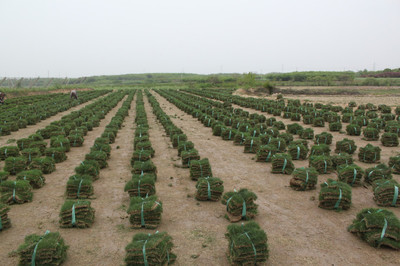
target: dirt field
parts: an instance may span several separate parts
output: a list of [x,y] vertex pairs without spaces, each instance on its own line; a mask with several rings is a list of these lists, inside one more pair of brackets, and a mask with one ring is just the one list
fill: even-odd
[[[203,126],[199,121],[184,113],[157,94],[153,93],[163,109],[195,145],[202,158],[206,157],[210,160],[214,176],[219,177],[224,181],[225,191],[247,187],[258,195],[259,213],[255,220],[267,233],[270,252],[269,265],[400,265],[400,253],[389,249],[375,249],[348,232],[346,228],[363,207],[377,207],[372,198],[373,194],[370,187],[353,188],[353,205],[350,210],[341,212],[330,211],[317,208],[319,187],[314,191],[298,192],[289,188],[290,176],[270,173],[271,164],[254,162],[255,154],[244,154],[242,146],[234,146],[233,143],[212,135],[212,130]],[[100,179],[94,182],[94,192],[96,198],[92,200],[92,206],[96,211],[95,223],[88,229],[60,229],[58,225],[58,215],[65,198],[64,194],[68,178],[74,173],[74,169],[80,162],[122,104],[123,100],[102,120],[100,126],[88,132],[83,147],[73,148],[67,153],[68,159],[56,165],[57,170],[46,176],[46,185],[42,188],[34,191],[33,202],[20,205],[12,205],[9,214],[12,224],[12,228],[0,233],[0,265],[17,265],[18,259],[13,252],[22,242],[25,236],[33,233],[42,234],[47,230],[60,232],[69,246],[67,261],[64,265],[124,265],[125,248],[136,232],[154,232],[150,230],[131,230],[126,212],[129,201],[128,194],[123,191],[125,184],[131,177],[130,160],[133,148],[135,109],[136,97],[112,148],[111,157],[108,161],[109,167],[100,171]],[[200,202],[194,199],[195,183],[189,179],[189,170],[177,167],[181,162],[162,126],[157,121],[148,102],[144,96],[145,107],[150,128],[150,140],[156,152],[152,160],[158,168],[156,187],[157,195],[163,203],[164,210],[159,231],[166,231],[173,237],[174,247],[173,251],[178,257],[175,265],[229,265],[225,255],[229,242],[225,239],[226,227],[230,224],[224,217],[227,208],[219,202]],[[380,142],[373,142],[382,148],[382,161],[386,163],[389,157],[394,155],[400,150],[381,146]],[[358,137],[333,133],[335,142],[344,138],[354,139],[358,147],[365,146],[367,142]],[[335,174],[319,175],[319,183],[325,182],[327,178],[336,178]],[[308,161],[294,161],[297,167],[306,166]],[[316,134],[327,130],[327,128],[313,128]],[[32,126],[32,133],[47,124]],[[394,208],[390,209],[400,218],[400,210]],[[366,169],[372,165],[355,162]],[[6,138],[17,138],[17,132]],[[289,119],[281,119],[286,123],[292,123]],[[399,176],[394,175],[395,180],[400,181]],[[0,143],[5,143],[6,139],[1,138]],[[253,112],[258,112],[250,109],[241,108]]]

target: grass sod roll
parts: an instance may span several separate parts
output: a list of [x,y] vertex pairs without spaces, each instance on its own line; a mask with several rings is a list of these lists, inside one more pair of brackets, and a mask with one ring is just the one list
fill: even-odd
[[325,144],[316,144],[311,147],[310,156],[326,155],[329,156],[330,154],[330,149],[329,145]]
[[28,163],[31,163],[33,159],[33,158],[37,158],[41,156],[42,154],[39,148],[27,148],[21,151],[21,155],[25,157],[28,161]]
[[342,128],[342,123],[340,122],[333,122],[329,123],[329,130],[332,132],[339,132]]
[[357,147],[355,144],[354,140],[351,140],[346,138],[344,139],[336,142],[336,147],[335,151],[336,153],[340,153],[345,152],[349,154],[353,154],[356,151]]
[[28,148],[30,144],[33,140],[30,138],[21,138],[23,139],[18,139],[17,141],[17,145],[20,151],[21,151],[26,148]]
[[70,144],[69,139],[66,138],[61,136],[57,136],[59,137],[52,137],[50,140],[50,147],[55,148],[62,148],[67,152],[71,151],[70,150],[71,145]]
[[31,170],[29,170],[20,172],[18,173],[16,179],[19,180],[23,180],[28,181],[32,188],[37,189],[43,187],[45,184],[45,178],[42,173],[41,170],[35,169]]
[[0,171],[0,183],[1,183],[6,180],[7,180],[10,174],[9,172],[4,171]]
[[90,152],[98,151],[105,152],[107,154],[107,158],[110,158],[111,150],[111,146],[108,144],[102,144],[96,143],[91,147]]
[[311,128],[305,128],[307,129],[302,130],[299,135],[301,139],[308,139],[312,140],[314,137],[314,130]]
[[222,204],[226,205],[227,212],[226,216],[230,222],[237,222],[243,219],[248,220],[252,219],[256,216],[257,212],[258,205],[253,202],[257,199],[256,194],[246,189],[240,189],[239,192],[235,191],[231,192],[228,192],[224,194],[221,200]]
[[47,143],[44,141],[34,141],[30,143],[28,148],[38,148],[40,150],[41,154],[43,154],[47,146]]
[[49,174],[55,171],[56,170],[55,161],[50,157],[42,157],[38,158],[34,158],[32,161],[29,165],[29,169],[38,169],[42,171],[44,175],[45,174]]
[[309,160],[309,165],[310,167],[314,167],[320,174],[328,174],[333,172],[334,171],[333,164],[332,160],[330,156],[320,155],[318,156],[311,156]]
[[329,145],[332,144],[333,135],[327,132],[323,132],[314,136],[316,137],[315,138],[314,143],[317,144],[325,144]]
[[37,134],[33,134],[28,137],[31,139],[33,140],[31,141],[43,141],[43,137],[41,135]]
[[187,151],[183,151],[181,152],[182,166],[185,167],[190,167],[190,165],[191,161],[196,160],[200,160],[200,157],[198,151],[196,149],[192,149]]
[[85,155],[85,160],[93,160],[98,162],[100,169],[106,168],[108,165],[107,161],[108,157],[106,152],[100,151],[93,151]]
[[333,168],[337,169],[336,168],[341,165],[348,165],[353,163],[353,159],[351,155],[347,153],[343,152],[343,153],[336,154],[331,156],[331,159],[333,164]]
[[9,157],[17,157],[21,154],[19,154],[19,150],[17,146],[4,146],[0,148],[0,160],[4,160],[8,158]]
[[151,151],[147,150],[137,150],[135,151],[134,151],[132,156],[131,159],[131,163],[130,161],[132,168],[134,164],[137,161],[141,162],[146,161],[151,159]]
[[202,177],[211,177],[212,175],[211,165],[210,164],[208,159],[206,158],[199,160],[192,160],[190,164],[190,176],[192,180],[197,180]]
[[114,132],[106,129],[102,134],[101,137],[104,138],[108,138],[109,140],[109,144],[111,144],[115,142],[116,134],[115,136]]
[[285,127],[287,127],[287,132],[294,135],[298,135],[301,130],[303,130],[303,127],[297,123],[292,123],[294,124],[289,124]]
[[295,160],[304,160],[306,159],[308,154],[308,150],[304,145],[300,143],[301,144],[290,144],[288,147],[288,153],[294,161]]
[[256,153],[258,149],[261,144],[261,142],[259,138],[257,137],[250,137],[246,139],[243,144],[244,144],[244,153]]
[[221,134],[221,138],[224,140],[233,140],[235,136],[237,133],[238,132],[234,129],[230,128],[222,128]]
[[392,173],[396,174],[400,174],[400,155],[396,155],[398,156],[394,156],[389,158],[389,162],[388,164],[392,171]]
[[361,134],[361,127],[359,125],[355,124],[350,124],[346,126],[346,129],[347,135],[354,136],[360,136]]
[[288,174],[288,175],[292,174],[292,173],[294,169],[294,165],[293,163],[290,155],[283,153],[278,153],[274,155],[273,156],[271,161],[272,163],[272,173],[284,174]]
[[367,183],[371,184],[376,180],[383,179],[387,180],[392,179],[392,169],[384,164],[379,164],[374,167],[370,168],[369,168],[365,170],[365,174],[364,181]]
[[281,153],[286,151],[287,147],[287,145],[285,139],[281,138],[277,137],[279,138],[271,138],[268,144],[271,145],[275,145],[277,148],[278,152],[280,152]]
[[57,232],[52,232],[46,231],[44,235],[41,236],[34,234],[26,236],[23,244],[19,246],[17,252],[20,258],[19,265],[61,265],[65,260],[67,255],[66,252],[68,248],[60,234]]
[[337,170],[338,174],[338,180],[342,182],[346,183],[353,187],[360,186],[361,186],[361,182],[362,178],[364,175],[364,171],[361,167],[354,164],[350,164],[348,165],[344,165],[338,166]]
[[133,166],[132,173],[134,174],[138,174],[142,175],[146,173],[156,174],[157,173],[157,169],[153,162],[150,160],[148,160],[143,162],[141,161],[135,161]]
[[95,210],[91,206],[91,201],[79,200],[76,201],[72,200],[66,200],[61,208],[59,216],[60,218],[59,223],[61,228],[74,228],[72,227],[81,228],[87,228],[91,227],[94,221],[95,215]]
[[31,202],[33,197],[32,188],[29,183],[29,181],[21,180],[14,181],[8,180],[4,181],[0,184],[1,202],[8,204],[22,204],[26,202]]
[[387,180],[383,179],[379,179],[374,181],[372,185],[374,194],[374,199],[378,206],[389,207],[399,207],[400,205],[399,190],[400,186],[398,182],[396,180],[392,179]]
[[352,193],[351,186],[343,182],[337,181],[331,180],[333,179],[328,179],[327,181],[321,184],[321,189],[319,195],[319,203],[318,207],[325,209],[332,210],[337,210],[337,211],[349,209],[351,205],[351,201]]
[[273,155],[275,155],[278,151],[277,147],[274,145],[264,145],[260,146],[257,152],[256,161],[259,162],[270,162],[272,159]]
[[70,135],[67,137],[69,141],[70,147],[81,147],[83,145],[84,139],[81,135],[75,134],[71,135]]
[[157,228],[161,221],[161,216],[163,211],[162,204],[158,199],[156,195],[152,195],[144,198],[140,197],[132,197],[130,200],[130,204],[127,212],[130,216],[129,219],[132,228],[137,229],[144,228],[149,229],[153,229]]
[[244,145],[245,140],[250,137],[249,135],[244,132],[237,132],[233,139],[233,143],[236,145]]
[[135,137],[134,140],[134,145],[135,147],[137,143],[141,142],[145,142],[150,141],[149,138],[149,136],[147,135],[140,137]]
[[226,237],[227,237],[229,242],[227,256],[229,261],[231,265],[259,265],[263,263],[268,259],[269,255],[268,245],[268,241],[266,233],[261,229],[257,223],[251,221],[247,223],[239,225],[234,224],[228,225]]
[[224,190],[223,182],[221,179],[214,177],[208,177],[202,178],[204,177],[197,179],[196,190],[197,188],[196,194],[195,196],[197,200],[202,201],[219,201],[221,197]]
[[27,159],[24,157],[20,156],[18,157],[8,157],[5,161],[4,171],[9,172],[11,175],[15,175],[20,172],[27,169]]
[[379,139],[379,130],[376,128],[368,127],[363,130],[363,136],[365,136],[361,139],[365,140],[370,141],[375,141]]
[[309,168],[301,167],[302,168],[297,168],[293,171],[292,175],[293,175],[292,179],[290,181],[290,187],[295,190],[300,191],[310,190],[315,189],[316,183],[317,185],[318,177],[319,174],[314,167]]
[[142,233],[138,233],[134,235],[132,241],[125,247],[126,253],[125,259],[126,265],[130,266],[137,265],[170,265],[174,263],[176,259],[176,255],[172,251],[173,246],[172,239],[166,232],[157,232],[153,234]]
[[178,147],[180,142],[184,142],[187,141],[187,136],[184,134],[176,134],[172,136],[171,140],[174,148],[177,148]]
[[127,182],[125,186],[124,191],[128,193],[130,197],[145,197],[146,195],[150,196],[155,194],[156,193],[155,180],[156,179],[154,175],[150,174],[145,174],[143,175],[133,175],[132,179]]
[[383,146],[388,147],[397,147],[399,145],[399,141],[398,136],[396,133],[392,133],[386,132],[387,133],[383,133],[381,137],[381,142]]
[[185,142],[180,142],[180,144],[178,146],[178,156],[181,156],[182,151],[186,151],[190,150],[194,148],[194,144],[190,141],[183,141]]
[[7,204],[0,203],[0,232],[11,227],[11,222],[8,216],[8,213],[10,209]]
[[380,161],[380,154],[381,150],[378,146],[374,146],[370,144],[367,144],[365,147],[361,147],[359,150],[358,157],[359,161],[367,163],[376,163]]
[[138,150],[145,150],[150,152],[151,153],[151,157],[154,157],[155,151],[152,147],[151,142],[149,141],[145,142],[141,142],[137,143],[135,147],[135,151]]
[[67,156],[64,148],[58,147],[59,148],[54,148],[50,147],[52,148],[47,148],[45,151],[45,156],[52,158],[55,162],[55,163],[59,163],[64,161],[67,160]]
[[75,173],[79,175],[88,175],[92,177],[92,180],[96,180],[100,177],[99,176],[100,167],[97,161],[91,160],[84,160],[86,161],[82,161],[75,169]]
[[90,176],[84,175],[73,175],[75,176],[71,176],[67,182],[66,191],[66,195],[68,199],[85,199],[89,198],[94,194],[94,190],[92,184],[92,179]]
[[371,247],[379,248],[384,246],[392,248],[396,250],[400,250],[400,222],[394,213],[388,210],[383,209],[371,208],[367,208],[369,209],[364,209],[357,214],[356,219],[353,220],[352,224],[348,227],[348,231],[356,235],[364,241],[366,241]]

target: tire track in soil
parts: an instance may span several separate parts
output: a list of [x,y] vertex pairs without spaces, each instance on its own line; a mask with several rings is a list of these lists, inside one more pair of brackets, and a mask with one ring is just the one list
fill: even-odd
[[58,113],[55,115],[41,121],[34,125],[29,125],[25,128],[22,128],[17,131],[13,132],[11,132],[11,135],[1,136],[0,137],[0,147],[7,145],[16,145],[16,142],[8,144],[7,143],[8,141],[13,139],[18,140],[18,139],[27,137],[32,134],[33,134],[39,129],[41,129],[47,126],[51,123],[59,120],[64,116],[74,111],[76,111],[102,98],[109,95],[110,94],[106,94],[79,105],[71,108],[63,112]]
[[[59,231],[69,248],[67,252],[67,259],[64,265],[90,265],[92,261],[96,258],[94,248],[98,244],[96,241],[102,233],[97,231],[98,222],[95,217],[95,222],[92,228],[84,229],[63,229],[59,227],[59,215],[61,207],[66,199],[65,194],[67,180],[74,174],[74,169],[80,162],[84,160],[84,156],[90,151],[95,139],[101,135],[105,127],[121,106],[126,97],[126,95],[106,116],[101,122],[99,126],[88,132],[82,147],[71,148],[70,152],[67,153],[68,159],[56,165],[56,171],[45,176],[46,180],[46,185],[42,188],[33,190],[33,202],[10,206],[9,216],[12,224],[11,228],[1,233],[0,250],[0,265],[17,265],[19,260],[18,256],[9,256],[9,253],[15,250],[23,243],[25,236],[35,233],[41,236],[47,229],[53,232]],[[94,183],[101,182],[102,175],[99,180]],[[95,196],[99,194],[94,190]]]
[[[213,168],[213,174],[224,181],[225,191],[230,191],[234,188],[238,189],[246,187],[256,193],[258,197],[256,202],[259,206],[259,213],[255,220],[267,233],[270,252],[269,265],[297,265],[301,264],[322,265],[331,264],[352,265],[395,265],[400,263],[400,256],[397,252],[387,249],[375,249],[348,232],[347,228],[360,210],[367,207],[376,207],[370,190],[359,188],[353,189],[354,204],[350,210],[339,212],[329,211],[318,208],[318,199],[319,185],[317,190],[300,192],[294,191],[288,186],[291,176],[271,173],[271,164],[258,163],[253,160],[254,154],[244,154],[242,146],[236,146],[232,143],[212,135],[212,130],[203,126],[198,120],[180,110],[161,96],[152,91],[163,109],[177,126],[181,127],[198,150],[202,157],[208,157]],[[220,227],[219,234],[226,232],[226,222],[223,218],[216,226]],[[319,183],[323,182],[328,178],[336,178],[331,175],[319,175]],[[399,210],[390,209],[399,216]],[[306,165],[307,161],[294,161]],[[223,205],[221,215],[225,215],[225,209]],[[222,244],[227,249],[228,241]],[[220,253],[213,256],[224,256]],[[365,193],[369,197],[362,197]]]
[[[222,220],[225,228],[227,223],[224,219],[221,210],[225,208],[218,202],[203,202],[197,201],[194,197],[196,191],[195,186],[196,182],[191,180],[188,168],[183,168],[175,167],[174,164],[181,165],[181,160],[177,154],[177,150],[173,148],[169,137],[167,136],[163,127],[152,112],[152,109],[145,95],[145,108],[150,128],[150,140],[156,151],[155,156],[152,160],[157,167],[158,171],[158,176],[156,184],[156,194],[163,203],[163,209],[162,220],[160,226],[157,230],[167,232],[172,236],[174,245],[173,251],[177,256],[176,265],[227,265],[227,258],[223,255],[225,251],[224,238],[224,233],[220,226]],[[186,135],[187,128],[182,128]],[[193,140],[189,135],[189,140]]]

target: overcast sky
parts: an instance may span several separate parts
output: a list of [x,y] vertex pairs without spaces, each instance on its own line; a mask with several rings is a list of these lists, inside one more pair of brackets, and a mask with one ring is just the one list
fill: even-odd
[[400,67],[400,0],[212,0],[143,0],[139,1],[133,0],[0,0],[0,76],[15,77],[32,77],[36,76],[73,77],[95,75],[160,72],[211,73],[230,72],[242,73],[251,71],[260,73],[319,70],[341,71],[346,70],[379,69]]

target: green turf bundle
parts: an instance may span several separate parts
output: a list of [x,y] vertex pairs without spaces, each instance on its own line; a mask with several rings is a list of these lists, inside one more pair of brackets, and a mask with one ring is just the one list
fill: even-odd
[[311,128],[307,128],[303,130],[302,130],[299,136],[301,137],[299,138],[306,139],[311,139],[311,141],[314,137],[314,130]]
[[368,127],[364,129],[363,132],[364,137],[361,139],[365,140],[370,141],[375,141],[379,139],[379,130],[376,128]]
[[54,159],[55,163],[59,163],[64,161],[67,160],[67,156],[64,148],[59,147],[57,148],[47,148],[45,151],[45,156],[50,157],[53,159]]
[[348,135],[353,136],[360,136],[361,134],[361,127],[359,125],[355,124],[350,124],[346,126],[346,131]]
[[28,181],[32,188],[37,189],[43,187],[45,184],[45,178],[40,170],[35,169],[33,170],[28,170],[20,172],[17,175],[17,180],[23,180]]
[[39,157],[42,155],[40,149],[38,148],[27,148],[21,151],[21,155],[25,157],[27,159],[28,163],[31,163],[34,158],[38,158]]
[[126,251],[125,261],[127,265],[131,266],[136,265],[170,265],[174,263],[176,259],[176,255],[171,252],[173,246],[172,239],[166,232],[158,232],[158,230],[155,234],[139,233],[135,234],[131,243],[128,244],[125,249]]
[[108,138],[102,137],[98,137],[100,138],[96,138],[94,144],[105,144],[109,145],[110,142]]
[[196,149],[192,149],[187,151],[182,151],[181,153],[182,165],[186,167],[190,167],[190,162],[193,160],[199,160],[200,158],[198,151]]
[[222,130],[223,127],[224,129],[224,125],[221,123],[219,122],[214,124],[212,129],[213,131],[213,135],[216,136],[221,136]]
[[85,175],[72,175],[67,182],[66,193],[67,198],[70,199],[86,199],[91,197],[94,193],[93,191],[92,180],[91,176]]
[[361,182],[362,178],[364,175],[364,170],[360,167],[355,164],[348,164],[350,165],[343,164],[345,165],[338,166],[337,170],[338,174],[338,180],[342,182],[346,183],[353,187],[360,186],[361,186]]
[[285,127],[287,127],[287,132],[294,135],[298,135],[299,134],[302,129],[303,131],[303,127],[297,123],[292,123],[294,124],[289,124]]
[[93,151],[85,155],[85,160],[93,160],[98,162],[100,169],[106,168],[108,166],[107,159],[108,159],[107,156],[106,152],[100,151]]
[[274,127],[270,128],[269,127],[266,131],[266,134],[271,136],[275,138],[280,134],[280,132],[278,128]]
[[285,153],[278,153],[274,155],[273,156],[271,161],[272,163],[272,173],[284,174],[288,174],[288,175],[292,174],[292,173],[294,169],[294,164],[293,164],[291,156]]
[[246,133],[242,132],[237,132],[233,139],[233,143],[236,145],[243,145],[245,140],[249,137]]
[[106,129],[102,134],[101,137],[104,138],[108,138],[109,140],[109,144],[111,144],[115,142],[115,140],[116,136],[114,132]]
[[135,147],[135,151],[138,150],[143,150],[150,151],[151,153],[151,157],[154,157],[155,151],[152,147],[151,142],[149,141],[145,142],[141,142],[137,143]]
[[96,143],[91,147],[90,152],[97,151],[105,152],[107,154],[107,158],[110,158],[111,150],[111,146],[108,144],[102,144]]
[[131,159],[131,165],[133,168],[134,163],[137,161],[146,161],[151,159],[151,151],[147,150],[138,150],[134,151],[132,156]]
[[135,147],[137,143],[141,142],[145,142],[150,141],[149,136],[147,135],[146,135],[139,137],[135,137],[134,140],[134,145]]
[[9,172],[4,171],[0,171],[0,183],[1,183],[6,180],[7,180],[10,174]]
[[[389,158],[389,162],[388,164],[394,174],[400,174],[400,155],[396,155],[398,156],[394,156]],[[7,171],[6,168],[5,171]]]
[[246,189],[240,189],[238,193],[235,189],[235,191],[225,193],[222,198],[222,204],[226,205],[227,209],[227,218],[232,222],[236,222],[242,219],[246,220],[253,219],[257,213],[257,209],[258,205],[253,202],[257,199],[256,194]]
[[178,147],[180,142],[184,142],[187,141],[187,136],[184,134],[176,134],[172,136],[171,140],[174,148],[177,148]]
[[289,133],[285,132],[281,133],[278,136],[278,138],[284,139],[287,145],[294,140],[293,135]]
[[65,260],[67,255],[66,252],[68,248],[60,234],[57,232],[52,232],[46,231],[46,233],[41,236],[34,234],[26,236],[23,244],[19,246],[17,252],[20,258],[19,265],[61,265]]
[[375,163],[380,161],[380,154],[381,150],[378,146],[374,146],[370,144],[368,144],[364,147],[359,148],[359,152],[358,157],[359,161],[367,163]]
[[40,150],[41,154],[43,154],[47,146],[47,143],[44,141],[34,141],[29,144],[29,148],[38,148]]
[[19,150],[17,146],[4,146],[0,148],[0,160],[4,160],[8,158],[9,157],[18,157],[19,155]]
[[317,117],[313,119],[313,123],[312,123],[314,127],[324,127],[325,125],[325,121],[323,117]]
[[261,144],[261,142],[259,138],[257,137],[249,137],[245,139],[244,144],[244,153],[256,153],[258,149],[258,148]]
[[377,179],[372,183],[374,194],[374,199],[378,206],[389,207],[400,207],[399,190],[400,185],[399,184],[396,180],[392,179],[387,180],[385,179]]
[[303,123],[307,125],[313,124],[314,118],[312,115],[304,115],[303,118]]
[[352,192],[352,187],[347,184],[343,182],[333,180],[328,178],[327,182],[321,183],[321,189],[319,195],[319,206],[320,208],[332,210],[333,209],[338,211],[341,210],[346,210],[350,208],[351,204]]
[[393,212],[384,209],[368,208],[369,209],[364,209],[357,214],[356,219],[353,220],[352,224],[348,227],[348,231],[355,234],[371,246],[378,248],[385,246],[398,250],[400,249],[400,221]]
[[268,245],[268,241],[266,233],[261,229],[257,223],[252,221],[245,224],[237,225],[234,224],[228,225],[227,229],[228,233],[227,232],[226,236],[229,240],[227,257],[231,265],[259,265],[264,263],[268,259],[269,255]]
[[272,145],[276,147],[278,152],[285,152],[287,148],[287,145],[285,139],[281,138],[276,138],[274,137],[269,140],[268,145]]
[[194,144],[190,141],[186,141],[184,142],[180,142],[180,144],[178,146],[178,156],[181,156],[182,151],[186,151],[190,150],[194,148]]
[[399,137],[400,135],[400,123],[397,121],[388,121],[386,124],[385,128],[385,132],[394,133],[396,133]]
[[230,128],[222,128],[221,135],[222,139],[225,140],[233,140],[233,139],[237,133],[238,132],[234,129]]
[[365,182],[371,184],[376,180],[382,179],[389,180],[387,179],[392,179],[392,169],[384,164],[379,164],[374,167],[366,169],[365,172]]
[[257,162],[270,162],[272,159],[273,155],[277,153],[278,152],[277,148],[273,145],[264,145],[260,146],[257,152],[256,159]]
[[329,145],[325,144],[316,144],[311,147],[310,156],[327,155],[329,156],[330,154],[330,149]]
[[353,159],[352,156],[347,153],[343,152],[336,155],[332,155],[331,158],[333,164],[333,168],[337,169],[336,168],[341,165],[348,165],[353,163]]
[[198,180],[199,178],[206,177],[211,177],[212,175],[211,165],[210,164],[208,159],[206,158],[199,160],[192,160],[190,164],[190,176],[192,180]]
[[284,130],[286,128],[285,124],[281,121],[275,121],[272,126],[278,130]]
[[137,229],[144,228],[149,229],[153,229],[157,228],[161,221],[161,216],[163,211],[162,204],[158,199],[156,195],[152,195],[144,198],[140,197],[130,197],[130,204],[127,212],[130,216],[129,220],[132,228]]
[[28,137],[30,138],[34,141],[43,141],[43,137],[41,135],[37,134],[33,134]]
[[93,160],[84,160],[86,161],[82,161],[75,169],[76,174],[79,175],[86,175],[91,176],[92,181],[93,180],[97,180],[99,178],[99,174],[100,168],[98,162]]
[[1,202],[8,204],[21,204],[27,202],[31,202],[33,197],[32,188],[29,183],[29,181],[21,180],[14,181],[8,180],[4,181],[0,184]]
[[11,133],[11,127],[9,125],[5,124],[1,125],[0,126],[0,136],[10,135]]
[[297,113],[292,113],[290,116],[291,121],[300,121],[301,119],[301,114]]
[[221,179],[213,177],[202,177],[197,180],[196,188],[197,190],[195,196],[197,200],[204,201],[219,201],[221,197],[224,190],[223,182]]
[[24,150],[22,149],[28,148],[30,143],[34,141],[30,138],[22,138],[17,140],[17,145],[19,149],[20,150]]
[[140,137],[144,136],[149,135],[148,133],[149,129],[148,127],[141,125],[142,126],[138,126],[135,131],[135,137]]
[[399,141],[398,136],[396,133],[392,133],[386,132],[382,134],[381,139],[382,145],[386,147],[397,147],[399,145]]
[[55,137],[51,137],[50,142],[50,147],[55,148],[61,148],[65,149],[66,152],[69,152],[70,150],[70,144],[69,139],[66,138],[62,136],[59,136]]
[[4,171],[8,172],[12,175],[14,175],[26,169],[27,167],[27,159],[24,157],[20,156],[18,157],[8,157],[5,161]]
[[290,144],[288,148],[288,153],[294,161],[295,160],[305,160],[307,157],[308,153],[308,149],[303,144],[299,143],[295,144]]
[[146,160],[148,161],[135,161],[133,166],[132,173],[142,175],[146,173],[151,173],[155,174],[157,173],[157,169],[153,162],[150,160]]
[[9,206],[2,203],[0,203],[0,232],[11,227],[11,222],[9,218],[8,217],[8,211],[11,209],[8,207]]
[[59,222],[61,228],[74,228],[72,227],[81,228],[87,228],[91,227],[94,221],[95,214],[95,210],[91,206],[91,201],[79,200],[76,201],[72,200],[66,200],[61,208],[60,214],[60,218]]
[[329,123],[329,130],[332,132],[339,132],[342,128],[342,123],[340,122],[333,122]]
[[297,168],[293,171],[292,175],[293,175],[292,179],[290,181],[290,187],[295,190],[300,191],[310,190],[315,189],[315,185],[317,184],[318,178],[318,173],[315,168],[311,167],[311,168],[300,167],[302,168]]
[[344,153],[352,154],[356,151],[357,147],[355,144],[354,140],[349,140],[351,139],[344,138],[343,140],[339,141],[336,142],[336,147],[335,152],[337,153],[341,153],[346,152]]
[[353,122],[354,118],[354,117],[353,113],[344,113],[342,116],[342,122],[345,123],[349,123]]
[[124,191],[128,193],[130,197],[144,197],[147,195],[151,196],[155,194],[156,193],[155,182],[156,177],[152,174],[145,174],[141,175],[133,175],[132,179],[127,182],[125,186]]
[[314,136],[316,137],[315,138],[314,143],[317,144],[326,144],[328,145],[332,144],[332,140],[333,138],[332,134],[331,134],[327,132],[323,132]]
[[333,164],[332,160],[330,156],[322,155],[318,155],[320,156],[310,156],[309,165],[310,167],[314,167],[320,174],[325,174],[332,173],[334,169],[333,168]]
[[81,147],[83,145],[84,139],[81,135],[75,134],[71,135],[70,135],[66,138],[68,138],[70,146],[73,147]]
[[29,169],[38,169],[42,171],[44,175],[45,174],[49,174],[55,171],[56,170],[55,161],[50,157],[42,157],[38,158],[34,158],[32,161],[29,165]]

